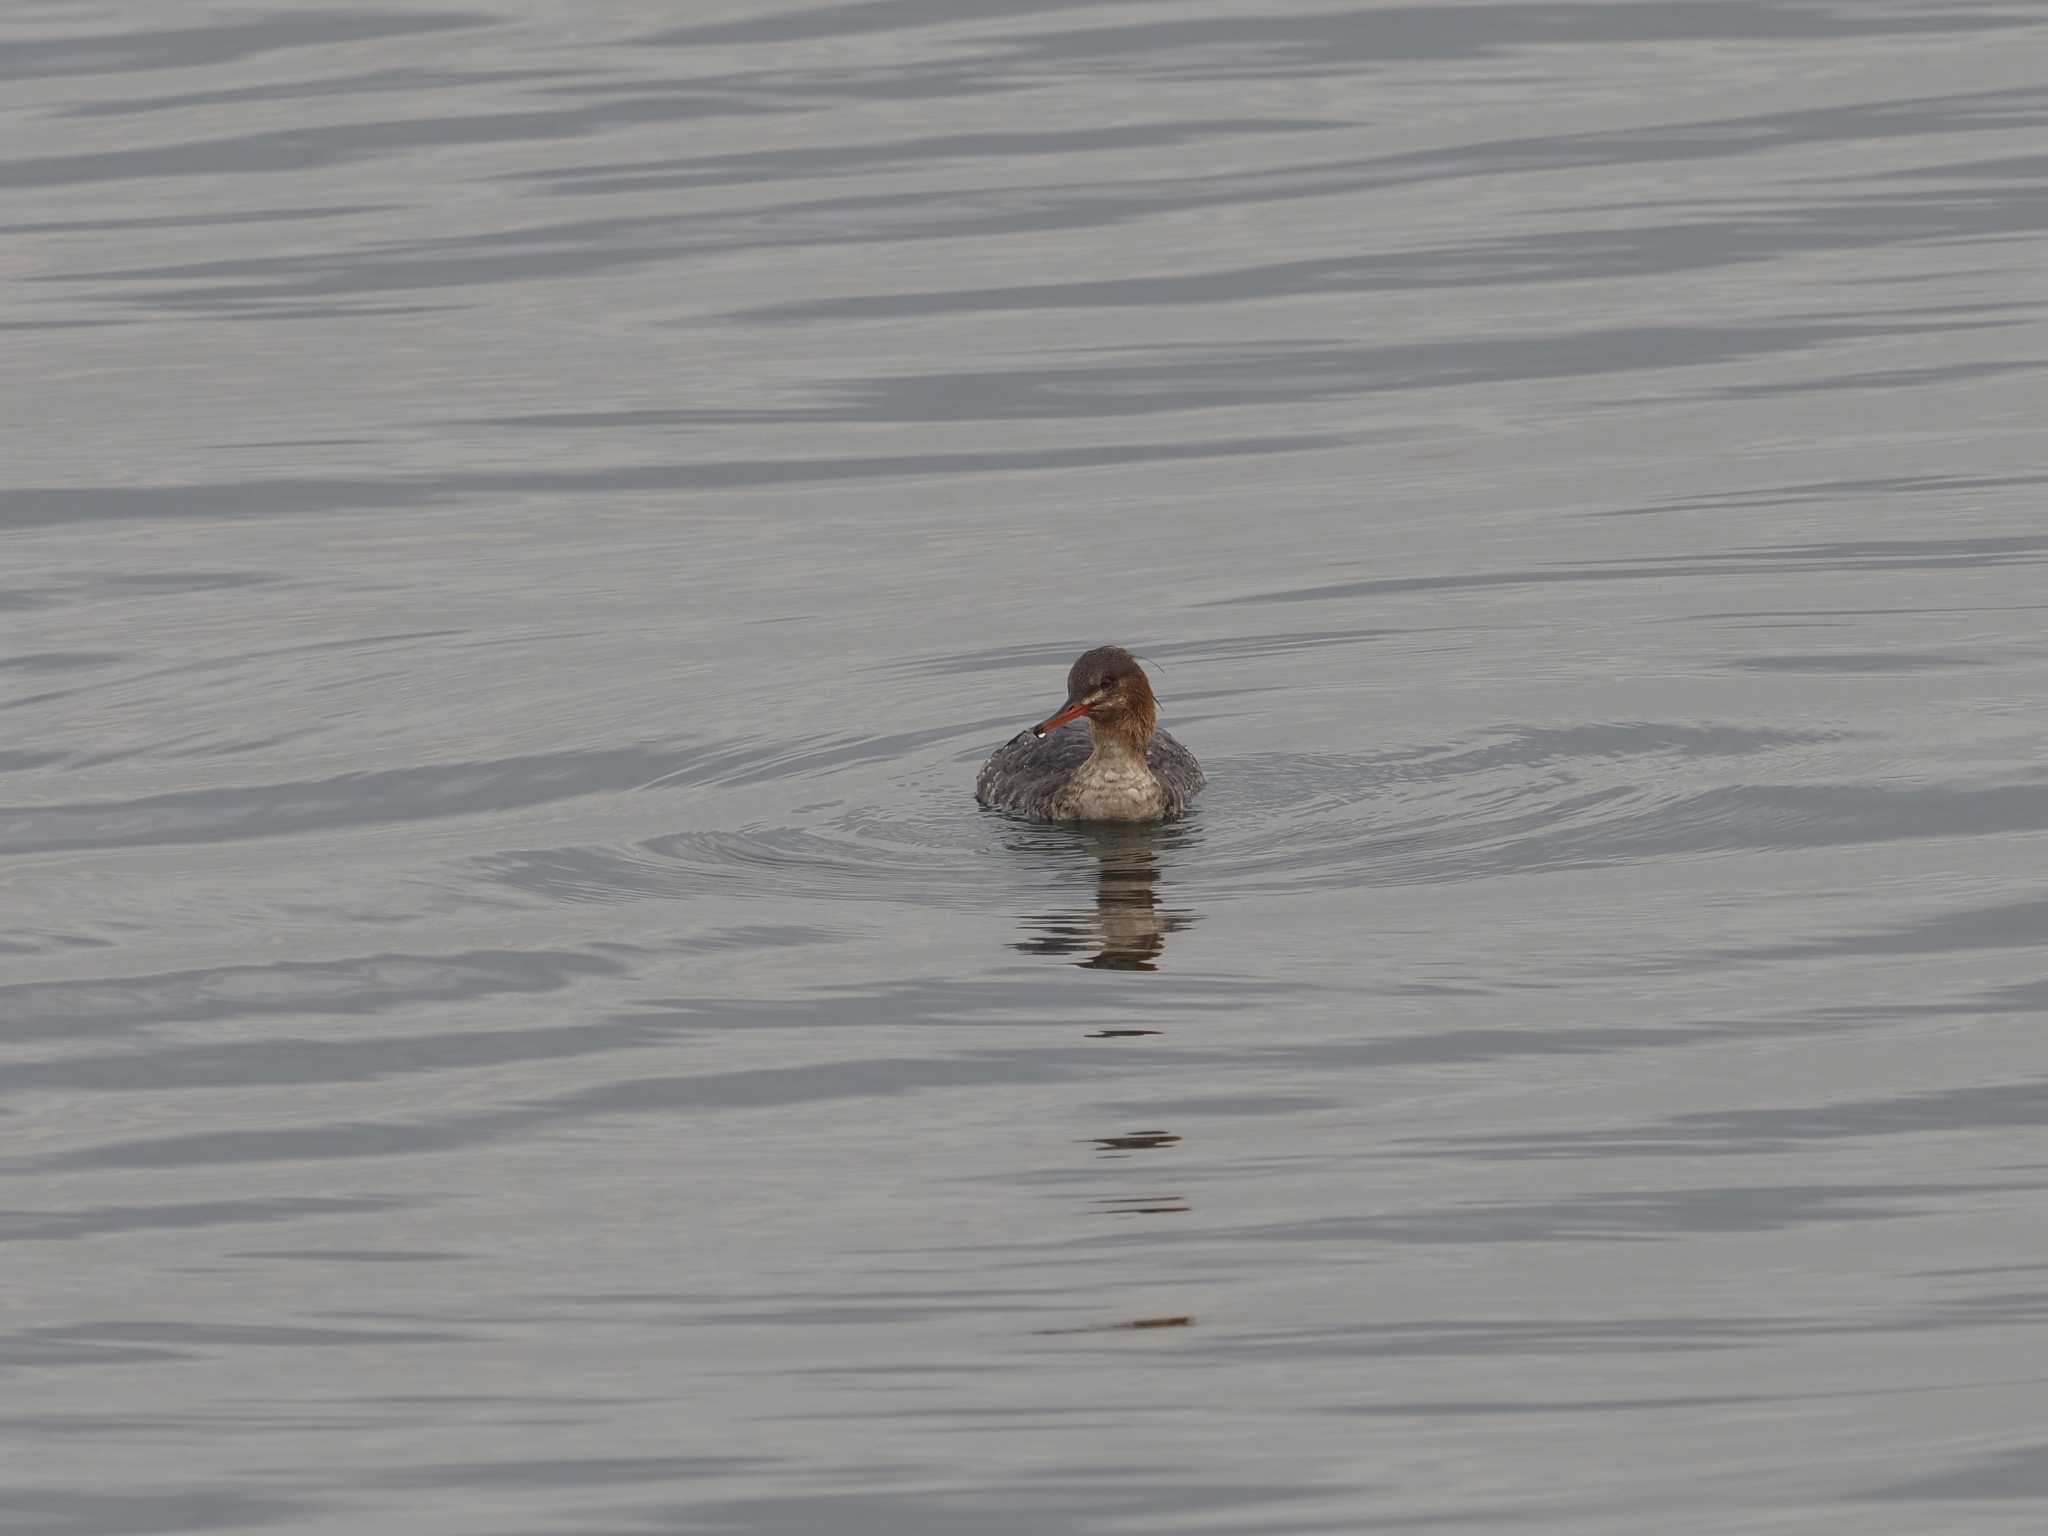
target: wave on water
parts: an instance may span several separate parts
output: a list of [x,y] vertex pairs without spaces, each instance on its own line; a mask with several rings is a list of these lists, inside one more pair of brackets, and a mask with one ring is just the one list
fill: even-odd
[[[628,844],[509,849],[470,861],[491,883],[557,902],[611,902],[698,897],[803,897],[969,908],[1008,908],[1024,896],[1148,862],[1211,902],[1246,894],[1481,878],[1643,858],[2048,826],[2048,787],[1969,789],[1814,782],[1812,757],[1842,733],[1703,724],[1615,722],[1553,728],[1499,727],[1458,741],[1368,754],[1270,752],[1209,759],[1210,786],[1187,821],[1149,828],[1088,828],[1024,823],[976,807],[941,732],[894,739],[905,755],[867,803],[827,802],[811,819],[675,831]],[[1703,762],[1745,759],[1743,783],[1701,771]],[[848,772],[876,757],[849,746],[835,756]],[[823,767],[811,753],[782,756],[789,773]]]

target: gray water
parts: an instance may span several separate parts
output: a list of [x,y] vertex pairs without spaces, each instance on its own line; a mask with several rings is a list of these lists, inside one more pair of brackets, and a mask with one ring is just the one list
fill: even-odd
[[[940,1536],[1411,1532],[2034,1533],[2048,1521],[2048,643],[2048,332],[2048,9],[2035,0],[1662,0],[1526,4],[1256,0],[470,0],[382,7],[18,1],[2,13],[0,465],[0,1239],[0,1528],[15,1536],[212,1531]],[[1106,640],[1138,649],[1212,785],[1187,823],[1107,834],[1019,825],[972,804],[981,756],[1057,703],[1071,656]]]

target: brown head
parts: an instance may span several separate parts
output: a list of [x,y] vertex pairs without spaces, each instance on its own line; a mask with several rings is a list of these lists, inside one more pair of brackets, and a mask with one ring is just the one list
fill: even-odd
[[1069,669],[1067,701],[1061,709],[1032,729],[1039,738],[1075,719],[1088,716],[1099,740],[1105,736],[1123,741],[1142,752],[1156,725],[1157,704],[1145,673],[1128,651],[1116,646],[1102,646],[1086,652]]

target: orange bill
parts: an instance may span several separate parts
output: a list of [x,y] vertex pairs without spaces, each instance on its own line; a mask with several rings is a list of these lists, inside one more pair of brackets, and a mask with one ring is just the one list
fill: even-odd
[[1033,736],[1042,738],[1052,731],[1068,723],[1089,713],[1090,705],[1086,702],[1069,704],[1054,715],[1033,727]]

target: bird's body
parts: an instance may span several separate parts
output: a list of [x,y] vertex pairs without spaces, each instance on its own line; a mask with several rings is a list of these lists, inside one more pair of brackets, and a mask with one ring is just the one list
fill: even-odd
[[1121,648],[1103,646],[1082,656],[1070,671],[1067,705],[1053,716],[999,748],[984,765],[977,778],[976,797],[983,805],[1041,821],[1137,822],[1178,819],[1206,781],[1191,751],[1156,725],[1156,702],[1142,668]]
[[1077,723],[1056,730],[1041,740],[1026,730],[996,751],[981,769],[975,791],[980,803],[1036,819],[1060,821],[1136,821],[1174,819],[1184,814],[1205,779],[1192,753],[1167,731],[1155,728],[1142,760],[1126,750],[1101,755],[1091,727]]

